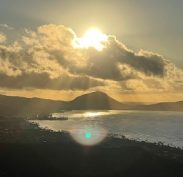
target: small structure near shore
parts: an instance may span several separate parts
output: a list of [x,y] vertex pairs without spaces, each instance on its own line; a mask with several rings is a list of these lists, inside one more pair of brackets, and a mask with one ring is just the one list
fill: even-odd
[[52,113],[48,115],[37,115],[36,118],[38,120],[68,120],[68,116],[65,115],[60,113]]

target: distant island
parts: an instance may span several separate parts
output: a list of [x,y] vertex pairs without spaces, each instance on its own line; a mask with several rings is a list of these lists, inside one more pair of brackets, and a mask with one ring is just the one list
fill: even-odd
[[106,94],[102,92],[91,92],[93,93],[85,94],[83,95],[78,97],[71,101],[58,101],[45,99],[35,98],[29,98],[10,96],[0,95],[0,115],[3,116],[20,116],[24,117],[27,116],[31,116],[39,114],[48,114],[54,112],[58,112],[64,110],[136,110],[159,111],[183,111],[183,101],[175,102],[168,102],[153,104],[146,105],[144,104],[122,103],[112,98]]

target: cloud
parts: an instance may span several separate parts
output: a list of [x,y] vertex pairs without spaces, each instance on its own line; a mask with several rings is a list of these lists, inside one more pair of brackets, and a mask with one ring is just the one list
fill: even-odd
[[142,51],[135,53],[127,48],[126,46],[118,41],[113,37],[111,36],[106,44],[106,48],[101,52],[94,51],[94,49],[90,49],[88,50],[93,50],[87,53],[88,56],[86,56],[87,60],[87,65],[83,73],[87,73],[92,76],[101,78],[106,79],[116,80],[119,81],[137,77],[138,73],[138,72],[147,76],[151,76],[164,77],[165,73],[165,69],[167,64],[167,62],[164,58],[159,55],[148,52]]
[[19,89],[29,88],[42,89],[65,90],[87,90],[95,88],[120,90],[124,92],[141,92],[176,91],[183,92],[183,71],[177,67],[170,61],[158,54],[142,50],[135,52],[131,50],[113,36],[108,35],[108,40],[103,44],[104,48],[101,52],[93,48],[84,49],[80,48],[74,48],[72,44],[77,37],[73,30],[62,25],[57,25],[51,24],[38,27],[36,31],[28,30],[26,28],[25,32],[20,39],[10,44],[2,43],[6,41],[6,36],[0,33],[0,87]]
[[2,33],[0,31],[0,43],[2,43],[6,41],[6,36]]
[[87,77],[83,76],[70,76],[66,75],[59,77],[61,78],[50,79],[48,74],[44,73],[32,73],[28,74],[27,73],[14,77],[13,77],[2,74],[0,74],[1,81],[0,86],[6,88],[18,89],[29,88],[43,89],[58,90],[86,90],[95,87],[100,86],[104,86],[105,84],[105,82],[99,80],[91,79]]
[[0,24],[0,28],[4,28],[9,30],[13,30],[14,28],[6,24]]

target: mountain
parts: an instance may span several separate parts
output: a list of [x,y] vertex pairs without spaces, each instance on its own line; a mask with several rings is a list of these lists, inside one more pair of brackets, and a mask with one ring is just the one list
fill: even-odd
[[94,93],[85,94],[76,98],[72,101],[71,100],[70,105],[69,103],[70,108],[79,109],[95,109],[99,110],[104,109],[120,109],[124,108],[124,105],[126,108],[126,105],[119,102],[112,98],[106,94],[102,92],[92,92]]
[[183,111],[183,101],[180,101],[176,102],[166,102],[154,104],[148,105],[141,105],[136,107],[136,109],[141,110],[145,110],[149,111],[147,110],[154,111]]
[[48,114],[51,112],[56,112],[64,108],[66,103],[67,102],[61,101],[57,101],[45,99],[33,98],[26,98],[20,97],[8,96],[0,95],[0,115],[7,116],[27,116],[31,116],[39,114]]
[[29,117],[37,115],[37,114],[46,115],[53,112],[58,112],[62,110],[107,110],[111,109],[118,110],[136,110],[159,111],[183,111],[183,101],[162,103],[148,105],[138,104],[140,105],[126,103],[122,103],[117,101],[106,94],[101,92],[92,92],[94,93],[85,94],[78,97],[71,101],[65,102],[67,101],[57,101],[45,99],[35,98],[28,98],[9,96],[0,95],[0,116],[10,116],[14,117],[18,116],[25,117]]
[[133,109],[131,108],[133,107],[128,104],[121,103],[112,98],[106,94],[101,92],[92,92],[94,93],[85,94],[74,99],[74,100],[66,102],[67,101],[57,101],[45,99],[35,98],[25,98],[21,97],[9,96],[0,95],[0,115],[7,116],[15,116],[30,117],[38,115],[44,115],[48,114],[52,112],[58,112],[62,110],[89,110],[93,109],[97,110],[101,110],[118,109],[116,110],[125,109]]

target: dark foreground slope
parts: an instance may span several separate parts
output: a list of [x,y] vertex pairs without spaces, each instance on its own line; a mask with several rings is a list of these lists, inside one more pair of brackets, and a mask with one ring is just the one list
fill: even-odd
[[5,121],[0,123],[0,177],[31,177],[35,176],[42,177],[183,177],[183,152],[180,150],[168,147],[141,142],[130,141],[126,139],[106,138],[102,143],[92,147],[85,147],[74,142],[68,133],[56,133],[38,129],[36,126],[31,126],[20,120],[15,121],[9,120],[9,122]]

